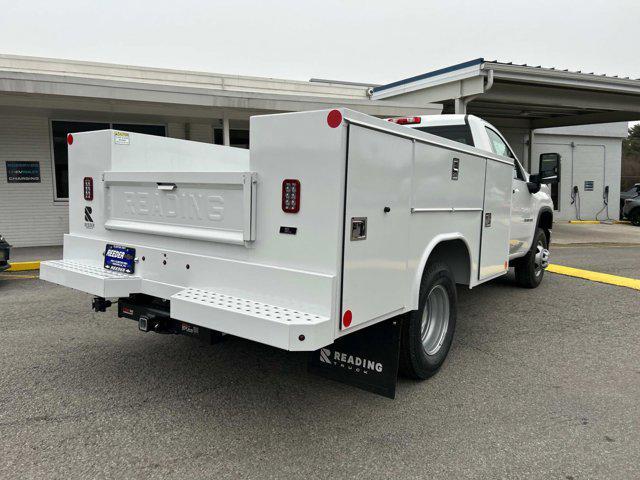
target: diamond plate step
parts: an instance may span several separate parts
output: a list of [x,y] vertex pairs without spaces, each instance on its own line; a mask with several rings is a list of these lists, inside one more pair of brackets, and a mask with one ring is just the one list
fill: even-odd
[[106,298],[127,296],[131,294],[140,292],[141,280],[138,276],[107,270],[100,266],[88,264],[72,260],[53,260],[41,262],[39,278],[58,284]]
[[313,350],[330,343],[331,327],[329,318],[314,314],[201,289],[189,288],[174,294],[171,298],[171,317],[208,328],[289,350]]

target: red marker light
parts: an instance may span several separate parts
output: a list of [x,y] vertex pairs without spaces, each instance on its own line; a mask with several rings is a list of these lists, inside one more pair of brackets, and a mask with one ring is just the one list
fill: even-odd
[[67,136],[67,141],[68,145],[72,145],[74,140],[73,136],[70,132]]
[[332,128],[336,128],[337,127],[341,124],[343,119],[342,115],[340,111],[333,109],[335,110],[331,110],[327,116],[327,121],[328,125]]
[[346,310],[343,315],[343,325],[345,328],[350,326],[352,321],[352,313],[350,310]]
[[421,117],[417,116],[415,117],[406,117],[394,119],[390,119],[389,121],[391,121],[395,123],[400,125],[413,124],[420,124],[421,122]]

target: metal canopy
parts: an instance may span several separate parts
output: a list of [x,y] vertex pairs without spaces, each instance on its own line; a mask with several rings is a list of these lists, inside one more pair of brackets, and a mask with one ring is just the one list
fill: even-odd
[[495,119],[508,119],[513,123],[532,129],[550,127],[640,120],[640,79],[634,79],[526,65],[489,61],[480,58],[371,89],[371,99],[376,100],[389,99],[410,101],[414,104],[425,102],[441,102],[444,107],[443,113],[468,113]]

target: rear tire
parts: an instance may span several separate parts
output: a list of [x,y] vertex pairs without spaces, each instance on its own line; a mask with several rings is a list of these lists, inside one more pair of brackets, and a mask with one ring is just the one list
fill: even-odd
[[411,378],[423,380],[435,374],[444,362],[450,348],[455,330],[457,311],[457,294],[454,278],[448,266],[442,263],[435,263],[428,266],[423,275],[420,289],[419,308],[406,315],[403,320],[401,338],[400,363],[400,373]]
[[548,260],[544,258],[544,251],[548,249],[547,241],[547,237],[543,229],[537,228],[530,251],[523,258],[519,259],[515,265],[515,270],[516,282],[521,286],[527,288],[536,288],[542,281],[544,275],[545,263]]
[[629,219],[632,225],[636,226],[640,226],[640,208],[636,208],[630,212],[628,216]]

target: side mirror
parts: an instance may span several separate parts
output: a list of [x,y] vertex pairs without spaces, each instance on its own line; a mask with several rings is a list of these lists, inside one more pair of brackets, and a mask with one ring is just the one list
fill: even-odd
[[560,177],[560,164],[561,156],[557,153],[545,153],[540,155],[539,162],[539,172],[536,176],[535,181],[540,184],[555,184],[559,183]]
[[527,182],[527,186],[529,193],[534,194],[539,192],[541,187],[541,184],[537,182],[536,178],[534,178],[538,176],[536,175],[530,175],[530,177],[531,181]]

